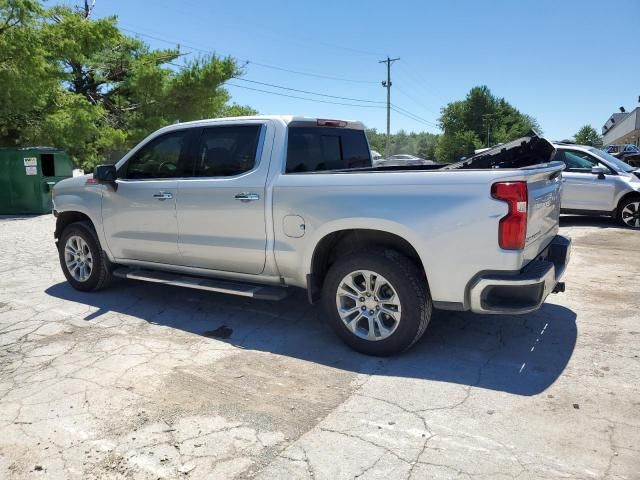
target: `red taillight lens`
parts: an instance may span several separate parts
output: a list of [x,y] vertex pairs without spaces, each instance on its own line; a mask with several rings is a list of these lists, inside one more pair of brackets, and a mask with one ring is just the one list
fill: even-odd
[[524,249],[526,238],[528,198],[527,182],[518,181],[516,182],[499,182],[492,185],[491,194],[493,198],[506,202],[509,207],[509,211],[506,216],[501,219],[499,223],[499,244],[502,249],[515,250]]

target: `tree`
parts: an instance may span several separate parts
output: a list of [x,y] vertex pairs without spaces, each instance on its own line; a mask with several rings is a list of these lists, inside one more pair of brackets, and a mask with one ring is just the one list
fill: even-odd
[[[402,154],[400,153],[415,155],[421,158],[428,159],[435,159],[435,151],[438,135],[426,132],[413,132],[407,133],[403,130],[399,130],[396,134],[392,134],[389,143],[389,155]],[[367,136],[371,149],[375,150],[384,155],[386,149],[387,139],[386,134],[380,133],[375,129],[366,129]]]
[[366,129],[367,140],[368,138],[369,144],[371,149],[376,151],[381,154],[384,155],[386,143],[386,135],[378,132],[376,128]]
[[212,55],[189,60],[180,65],[175,62],[182,56],[180,49],[152,50],[140,40],[123,34],[118,28],[115,17],[90,19],[94,1],[85,1],[82,8],[58,6],[46,10],[39,2],[24,0],[0,0],[0,145],[47,144],[65,148],[81,167],[89,170],[111,152],[126,150],[157,128],[174,122],[230,115],[253,114],[253,109],[232,104],[228,93],[222,86],[227,80],[242,73],[232,58],[222,58]]
[[35,14],[40,12],[40,6],[38,2],[34,0],[0,0],[0,35],[4,34],[11,29],[15,27],[27,24],[29,20],[33,18]]
[[58,83],[56,68],[48,62],[46,48],[39,32],[40,20],[44,10],[37,2],[25,0],[0,0],[0,145],[4,143],[13,144],[11,140],[19,137],[20,133],[25,126],[32,125],[40,119],[37,113],[49,103]]
[[539,131],[540,127],[534,118],[519,111],[504,99],[494,96],[487,86],[473,87],[464,100],[453,102],[442,108],[439,123],[444,133],[439,137],[435,152],[438,161],[450,162],[459,160],[461,156],[469,156],[475,149],[507,142],[525,134],[532,129]]
[[436,160],[443,162],[450,162],[457,161],[461,158],[473,154],[474,150],[482,147],[482,143],[474,132],[469,130],[466,130],[446,135],[442,134],[439,138],[435,150]]
[[426,132],[421,132],[423,133],[417,134],[417,146],[416,155],[421,158],[431,160],[435,160],[435,151],[437,143],[438,135]]
[[575,142],[579,144],[600,147],[603,145],[603,139],[601,135],[590,125],[586,125],[581,127],[578,132],[574,136]]

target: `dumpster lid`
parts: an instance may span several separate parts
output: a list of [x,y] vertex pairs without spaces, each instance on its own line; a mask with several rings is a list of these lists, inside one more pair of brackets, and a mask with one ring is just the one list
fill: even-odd
[[64,152],[64,150],[60,148],[56,147],[46,146],[37,146],[19,147],[15,146],[17,147],[0,147],[0,150],[17,150],[19,151],[36,150],[57,151]]

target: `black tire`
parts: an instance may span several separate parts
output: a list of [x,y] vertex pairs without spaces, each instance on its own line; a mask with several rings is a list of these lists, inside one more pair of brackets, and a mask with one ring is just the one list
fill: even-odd
[[[97,291],[105,288],[112,282],[112,266],[101,247],[96,233],[92,225],[87,222],[77,222],[69,225],[63,231],[58,243],[58,248],[60,264],[67,281],[71,284],[74,289],[82,291]],[[89,247],[93,261],[93,265],[88,279],[84,281],[79,281],[70,273],[65,260],[65,247],[69,238],[73,236],[77,236],[83,239]]]
[[[624,200],[619,204],[617,218],[618,222],[624,227],[636,230],[640,230],[640,197],[636,196]],[[626,222],[622,215],[624,215],[628,222],[630,218],[627,216],[630,210],[632,210],[633,220],[632,224]],[[625,212],[626,207],[630,207],[630,209]],[[639,225],[635,226],[636,220]]]
[[[329,269],[323,285],[322,300],[327,319],[338,336],[353,349],[365,354],[379,356],[388,356],[405,351],[418,341],[425,331],[432,315],[432,301],[428,290],[426,278],[415,262],[393,249],[381,247],[367,248],[365,253],[351,253],[339,257]],[[378,273],[389,281],[399,298],[401,306],[401,318],[392,334],[386,338],[373,341],[362,338],[353,333],[345,324],[340,316],[336,302],[336,295],[342,281],[349,273],[366,270]]]

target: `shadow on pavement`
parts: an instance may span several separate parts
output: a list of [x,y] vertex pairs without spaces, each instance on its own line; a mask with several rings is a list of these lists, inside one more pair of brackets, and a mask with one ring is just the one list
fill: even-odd
[[92,311],[84,319],[98,324],[113,318],[112,312],[202,336],[207,341],[225,341],[240,348],[269,352],[352,372],[430,380],[468,385],[520,395],[535,395],[545,390],[561,375],[571,357],[576,341],[576,316],[573,311],[558,305],[546,304],[538,312],[519,316],[476,315],[470,313],[436,311],[424,337],[409,351],[396,357],[380,359],[359,354],[346,347],[324,323],[321,307],[308,305],[304,292],[293,288],[289,298],[279,302],[260,301],[175,287],[131,281],[121,281],[103,292],[87,293],[74,290],[65,282],[51,286],[45,292],[52,297],[89,306]]

